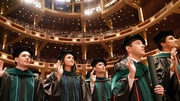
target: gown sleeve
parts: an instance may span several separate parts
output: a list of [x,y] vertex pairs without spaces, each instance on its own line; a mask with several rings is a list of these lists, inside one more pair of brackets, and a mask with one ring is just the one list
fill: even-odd
[[170,64],[171,64],[169,60],[161,58],[155,58],[154,61],[156,71],[158,79],[160,84],[164,86],[164,88],[167,88],[169,80],[170,80]]
[[0,78],[0,101],[8,101],[9,99],[9,91],[10,87],[11,79],[10,75],[7,73],[6,73],[1,77]]
[[43,100],[44,98],[44,93],[42,81],[38,78],[36,78],[34,79],[35,83],[34,94],[34,101],[45,101]]
[[82,94],[82,101],[92,101],[90,89],[87,83],[84,79],[84,77],[83,79],[81,75],[80,77],[80,81],[82,86],[81,88]]
[[[155,66],[158,79],[159,79],[159,84],[160,82],[161,86],[162,84],[165,90],[165,93],[166,97],[168,100],[173,99],[172,101],[175,100],[174,95],[175,97],[179,97],[180,92],[179,91],[177,87],[178,87],[178,82],[177,77],[175,73],[171,76],[173,77],[170,77],[170,64],[171,64],[169,60],[166,58],[155,58],[154,61]],[[180,98],[176,98],[178,99]]]
[[45,82],[44,83],[44,87],[45,95],[49,97],[50,98],[59,98],[61,94],[61,85],[60,87],[61,83],[59,82],[58,81],[56,76],[57,74],[57,72],[52,72]]
[[112,79],[112,83],[111,87],[112,93],[116,98],[117,100],[124,99],[124,100],[127,99],[126,101],[128,101],[129,97],[130,90],[128,82],[128,74],[129,74],[128,70],[125,65],[124,65],[121,63],[116,63],[114,67],[114,74]]

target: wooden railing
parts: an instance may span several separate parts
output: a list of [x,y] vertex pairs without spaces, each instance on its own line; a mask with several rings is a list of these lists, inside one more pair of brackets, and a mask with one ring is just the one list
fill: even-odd
[[115,33],[111,33],[111,35],[104,36],[100,37],[90,38],[69,38],[59,37],[38,32],[27,29],[26,28],[12,22],[5,18],[6,17],[0,16],[0,25],[5,27],[18,33],[25,34],[29,36],[27,37],[38,38],[45,41],[59,43],[63,43],[65,42],[71,44],[92,44],[96,43],[105,42],[113,40],[125,38],[123,37],[132,34],[136,34],[143,31],[148,28],[156,24],[160,21],[164,19],[164,17],[166,17],[172,13],[173,13],[173,11],[177,10],[180,4],[180,0],[179,1],[173,2],[171,2],[161,10],[153,16],[145,21],[135,26],[125,30],[123,30],[119,32]]

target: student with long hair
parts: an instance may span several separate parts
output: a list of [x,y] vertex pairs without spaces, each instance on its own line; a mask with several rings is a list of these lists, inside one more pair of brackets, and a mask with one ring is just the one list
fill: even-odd
[[91,101],[91,96],[90,91],[87,84],[83,78],[82,77],[82,76],[76,73],[76,67],[75,60],[76,62],[76,57],[73,52],[72,50],[62,50],[60,55],[58,58],[57,67],[57,71],[52,72],[45,82],[44,85],[44,89],[45,91],[49,101]]

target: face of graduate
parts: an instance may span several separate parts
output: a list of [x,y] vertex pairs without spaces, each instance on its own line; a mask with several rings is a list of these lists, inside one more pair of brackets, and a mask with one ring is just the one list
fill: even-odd
[[72,66],[74,65],[75,61],[74,60],[74,56],[70,54],[67,54],[64,58],[64,62],[65,66],[73,67]]
[[145,55],[145,46],[142,42],[141,40],[136,40],[132,42],[131,45],[126,47],[127,51],[133,56],[138,56],[143,57],[141,56]]
[[166,37],[165,43],[160,44],[163,45],[163,46],[169,48],[167,49],[171,49],[175,47],[176,48],[178,48],[178,41],[174,36],[170,35]]
[[104,73],[106,69],[104,63],[103,62],[99,62],[99,64],[98,62],[94,68],[95,72],[98,73]]
[[17,66],[22,67],[28,68],[26,67],[28,67],[30,63],[31,57],[30,53],[26,51],[24,51],[20,53],[19,56],[15,58],[15,62],[17,63]]

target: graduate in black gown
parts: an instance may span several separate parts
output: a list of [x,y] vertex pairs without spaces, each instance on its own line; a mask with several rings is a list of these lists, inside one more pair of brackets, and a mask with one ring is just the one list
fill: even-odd
[[60,55],[58,58],[57,67],[57,71],[52,72],[45,82],[44,83],[44,88],[46,95],[48,95],[49,96],[48,101],[91,101],[91,97],[90,90],[87,83],[86,82],[82,77],[82,76],[76,73],[76,65],[75,63],[76,57],[73,52],[72,50],[62,50]]
[[0,101],[43,101],[43,86],[40,79],[36,78],[35,77],[35,76],[28,68],[31,58],[33,55],[32,51],[28,48],[30,47],[20,46],[15,49],[12,55],[13,55],[15,62],[16,66],[15,68],[7,69],[3,69],[3,64],[4,62],[0,60]]
[[174,36],[174,35],[173,31],[160,31],[153,39],[158,48],[161,52],[155,56],[154,62],[158,78],[161,85],[163,85],[167,99],[167,101],[180,101],[180,84],[179,79],[180,81],[180,74],[179,76],[180,70],[180,62],[177,56],[176,57],[178,45],[178,41]]
[[125,37],[125,38],[122,43],[122,48],[127,51],[128,56],[126,59],[122,60],[114,65],[114,74],[112,78],[112,83],[111,90],[112,88],[112,93],[114,96],[114,100],[117,101],[154,101],[154,93],[159,94],[163,96],[164,92],[164,90],[162,86],[161,85],[157,85],[154,90],[150,84],[151,84],[151,80],[149,74],[149,69],[146,65],[141,62],[141,57],[145,55],[145,42],[143,38],[138,34],[134,35],[133,35]]
[[100,58],[95,58],[91,63],[91,65],[93,69],[93,70],[90,74],[90,78],[86,80],[88,83],[90,87],[93,101],[111,101],[111,83],[110,79],[105,76],[106,70],[106,61],[104,59]]

